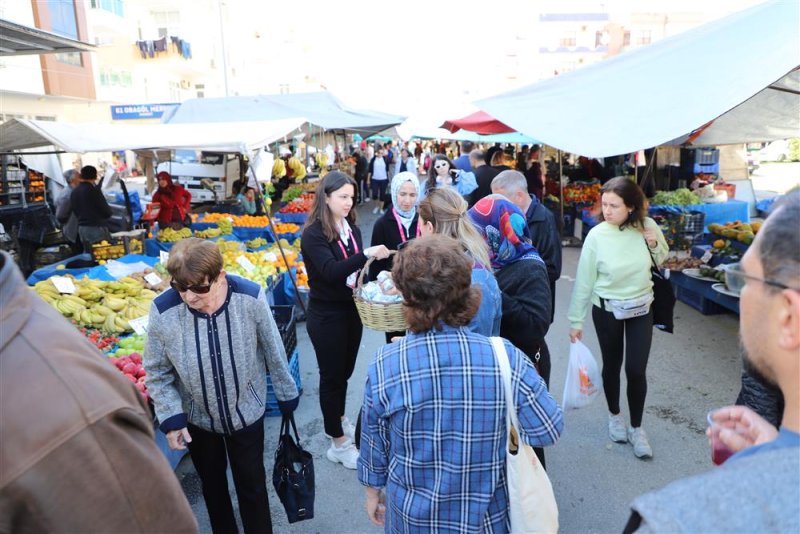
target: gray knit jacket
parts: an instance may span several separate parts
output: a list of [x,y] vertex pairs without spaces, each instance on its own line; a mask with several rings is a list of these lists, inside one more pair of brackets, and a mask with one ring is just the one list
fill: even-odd
[[774,450],[768,450],[739,459],[734,456],[724,464],[701,475],[677,481],[660,490],[638,497],[632,504],[632,508],[643,518],[636,533],[693,533],[798,532],[800,528],[800,451],[796,446]]
[[230,434],[254,423],[264,416],[268,373],[281,408],[297,406],[298,390],[288,369],[286,353],[263,290],[259,285],[239,277],[227,275],[228,294],[225,302],[218,311],[210,315],[195,310],[186,305],[175,290],[169,289],[154,300],[151,308],[144,359],[147,387],[153,400],[162,431],[167,432],[185,427],[187,422],[214,433]]

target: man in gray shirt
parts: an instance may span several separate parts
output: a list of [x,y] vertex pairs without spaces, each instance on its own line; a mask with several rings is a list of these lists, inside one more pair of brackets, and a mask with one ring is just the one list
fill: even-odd
[[718,438],[725,447],[735,452],[723,465],[701,475],[675,482],[661,490],[641,496],[632,503],[633,513],[624,532],[800,532],[800,357],[800,235],[797,231],[797,223],[800,219],[800,189],[795,189],[778,201],[738,267],[730,267],[725,275],[728,287],[740,292],[740,335],[745,351],[745,366],[750,372],[779,387],[786,400],[780,430],[745,406],[724,407],[712,414],[713,422],[720,427]]
[[56,218],[61,225],[62,233],[67,241],[72,245],[73,251],[77,254],[82,251],[78,234],[78,220],[71,207],[71,194],[73,190],[78,184],[81,178],[80,173],[75,169],[69,169],[63,174],[66,185],[59,195],[55,202],[56,212]]

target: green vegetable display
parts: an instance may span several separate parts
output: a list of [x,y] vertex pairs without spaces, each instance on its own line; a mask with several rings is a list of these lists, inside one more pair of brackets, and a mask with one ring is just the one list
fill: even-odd
[[672,192],[659,191],[651,200],[651,205],[691,205],[702,204],[702,199],[685,187]]

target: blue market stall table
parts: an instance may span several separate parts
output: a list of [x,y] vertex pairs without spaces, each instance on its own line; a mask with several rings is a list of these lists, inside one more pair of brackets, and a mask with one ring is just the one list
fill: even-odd
[[676,297],[682,302],[699,311],[704,315],[713,315],[729,311],[739,314],[739,298],[723,294],[712,288],[714,283],[692,278],[680,272],[672,271],[670,275],[670,280],[676,290]]
[[696,211],[704,213],[704,231],[708,231],[708,224],[723,224],[737,220],[746,223],[750,221],[749,206],[747,202],[736,200],[731,200],[721,203],[698,204],[683,206],[676,206],[654,205],[650,205],[650,214],[665,213],[676,213]]
[[[708,225],[714,223],[719,224],[723,224],[737,220],[746,223],[750,221],[749,210],[749,206],[747,202],[735,200],[730,200],[724,203],[677,206],[655,205],[649,206],[649,213],[651,216],[664,213],[673,213],[677,214],[692,211],[704,213],[704,231],[708,231]],[[581,214],[581,219],[584,224],[590,228],[594,226],[599,222],[597,218],[592,216],[588,209],[584,209]]]

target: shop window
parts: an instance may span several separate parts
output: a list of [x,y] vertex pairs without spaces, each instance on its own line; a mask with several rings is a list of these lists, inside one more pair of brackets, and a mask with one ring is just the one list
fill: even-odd
[[57,34],[74,39],[78,39],[77,20],[73,2],[57,1],[55,2],[46,2],[46,5],[51,23],[51,31]]
[[91,8],[96,9],[101,9],[108,12],[116,15],[122,17],[124,16],[124,0],[91,0],[90,3]]
[[651,43],[651,30],[641,30],[638,35],[636,42],[637,45],[646,45]]
[[623,37],[623,46],[630,46],[631,40],[631,36],[630,31],[625,31]]
[[[74,4],[70,1],[54,1],[45,4],[51,23],[51,32],[73,39],[78,39],[77,22],[75,8]],[[81,53],[61,53],[55,55],[55,59],[59,62],[80,67],[83,66]]]

